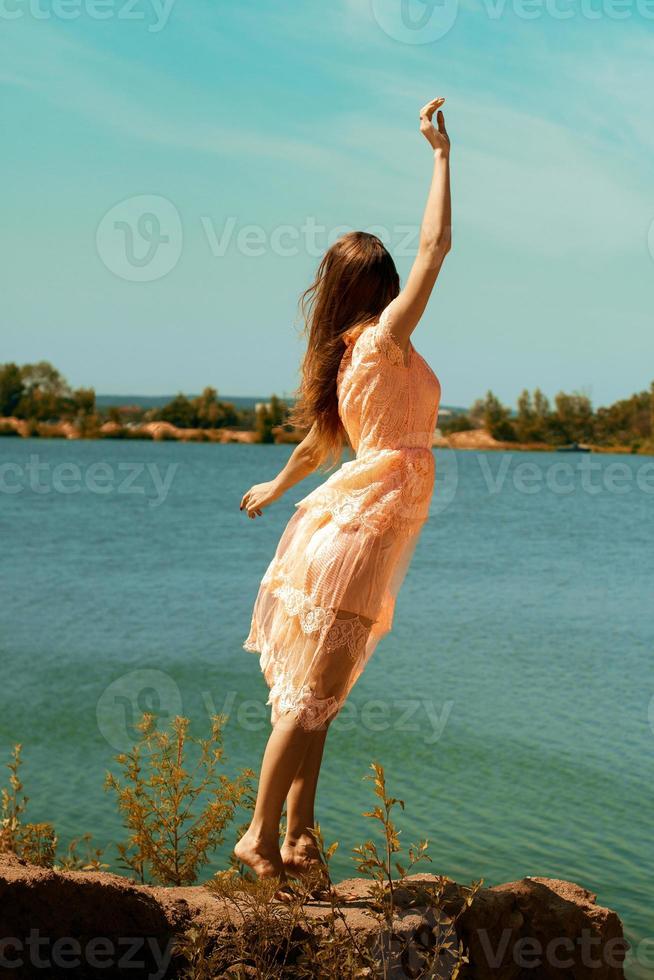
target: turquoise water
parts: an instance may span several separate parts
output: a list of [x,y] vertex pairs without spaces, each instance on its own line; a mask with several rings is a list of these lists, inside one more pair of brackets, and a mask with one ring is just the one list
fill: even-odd
[[[434,869],[466,882],[481,877],[490,885],[532,874],[577,880],[619,912],[635,948],[629,977],[654,976],[654,955],[644,942],[653,932],[654,677],[653,548],[654,461],[644,457],[438,452],[435,502],[399,599],[393,633],[383,640],[329,736],[317,814],[327,839],[341,841],[333,865],[339,878],[352,874],[350,847],[368,837],[370,786],[363,780],[372,759],[384,764],[391,791],[407,801],[400,823],[406,843],[428,836]],[[78,442],[1,439],[0,444],[0,645],[2,700],[0,747],[5,757],[14,742],[22,741],[31,819],[54,821],[63,843],[89,829],[102,846],[122,837],[113,801],[101,788],[114,754],[132,743],[134,721],[145,707],[166,715],[184,712],[202,734],[213,710],[231,713],[225,739],[229,770],[258,765],[268,730],[265,687],[255,656],[241,649],[260,578],[294,505],[319,479],[297,487],[255,522],[237,510],[244,489],[275,474],[289,455],[289,447],[130,442]],[[215,865],[226,863],[227,842]]]

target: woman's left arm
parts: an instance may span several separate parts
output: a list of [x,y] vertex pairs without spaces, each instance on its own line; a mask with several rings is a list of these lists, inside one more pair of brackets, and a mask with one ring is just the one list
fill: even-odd
[[246,510],[249,517],[253,519],[257,516],[262,516],[263,508],[268,506],[283,495],[286,491],[316,470],[322,461],[323,455],[319,449],[315,424],[304,439],[296,446],[287,463],[275,478],[268,482],[255,485],[244,494],[240,504],[240,510]]

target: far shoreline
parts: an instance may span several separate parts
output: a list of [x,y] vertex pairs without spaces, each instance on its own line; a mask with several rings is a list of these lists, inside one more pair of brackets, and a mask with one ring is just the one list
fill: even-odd
[[[0,438],[43,439],[64,439],[72,441],[138,441],[200,443],[220,445],[294,445],[300,443],[305,433],[282,426],[272,428],[272,439],[263,441],[255,430],[243,430],[231,428],[200,429],[182,428],[163,421],[150,422],[137,425],[122,425],[109,421],[96,428],[86,431],[70,422],[45,423],[11,417],[0,418]],[[431,448],[474,451],[559,452],[653,456],[654,450],[646,446],[602,445],[587,443],[580,445],[556,445],[540,442],[497,441],[484,427],[454,432],[446,435],[436,432]]]

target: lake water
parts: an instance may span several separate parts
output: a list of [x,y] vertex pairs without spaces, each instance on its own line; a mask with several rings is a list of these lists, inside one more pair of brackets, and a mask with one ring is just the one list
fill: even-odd
[[[588,887],[621,915],[634,948],[628,972],[633,979],[654,976],[653,908],[654,708],[652,583],[654,579],[654,461],[645,457],[543,453],[469,453],[437,451],[437,487],[432,510],[399,599],[393,633],[383,640],[329,735],[317,814],[327,840],[341,841],[333,863],[337,878],[352,875],[351,847],[369,836],[369,821],[360,815],[371,803],[371,786],[363,780],[372,759],[384,764],[391,792],[407,801],[399,820],[405,844],[428,836],[434,869],[465,883],[482,876],[489,886],[533,874],[569,879]],[[107,847],[122,835],[113,800],[103,790],[103,776],[117,751],[130,746],[141,710],[189,716],[198,735],[207,731],[210,713],[227,710],[227,769],[258,765],[268,730],[267,694],[256,656],[242,650],[258,583],[294,505],[320,478],[299,485],[255,522],[238,511],[240,496],[253,483],[271,478],[286,461],[291,447],[129,442],[78,442],[0,439],[0,679],[2,686],[0,744],[4,758],[18,740],[24,745],[24,778],[32,820],[53,820],[63,843],[88,830]],[[213,866],[225,866],[232,833]]]

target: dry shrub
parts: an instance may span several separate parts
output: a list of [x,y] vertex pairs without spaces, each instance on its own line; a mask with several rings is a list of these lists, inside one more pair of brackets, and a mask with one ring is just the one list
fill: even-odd
[[[58,841],[53,824],[49,822],[28,823],[24,819],[29,798],[23,794],[23,785],[20,773],[22,764],[22,745],[15,744],[7,767],[9,771],[9,786],[3,788],[1,793],[0,852],[11,852],[32,864],[59,870],[104,870],[109,866],[101,863],[102,850],[91,848],[91,834],[86,834],[70,842],[66,855],[57,863],[57,847]],[[77,849],[82,841],[86,848],[85,857],[80,856]]]
[[[178,940],[177,953],[185,963],[183,976],[189,980],[207,980],[211,977],[303,978],[319,977],[329,980],[407,976],[418,978],[457,977],[468,957],[456,934],[456,921],[482,885],[479,881],[467,889],[442,876],[415,882],[407,878],[417,862],[428,861],[427,840],[408,847],[406,859],[401,860],[400,834],[391,816],[396,807],[404,808],[404,802],[387,794],[384,768],[373,762],[371,779],[378,802],[365,815],[375,822],[383,841],[378,845],[371,839],[353,849],[356,868],[369,882],[367,902],[372,918],[372,929],[365,937],[351,928],[343,901],[333,886],[320,893],[325,900],[323,913],[307,915],[306,903],[315,899],[317,885],[325,881],[317,868],[316,880],[295,881],[289,902],[273,901],[279,883],[276,879],[254,880],[250,874],[239,875],[234,868],[217,874],[207,886],[225,903],[230,923],[219,935],[210,935],[206,930],[195,929]],[[339,844],[325,846],[319,825],[311,830],[326,868]],[[408,936],[400,931],[403,915],[419,913],[422,928]],[[444,914],[445,892],[452,908],[452,889],[458,889],[460,911],[454,915]]]
[[53,867],[55,860],[57,838],[52,824],[44,822],[36,823],[25,822],[25,814],[29,798],[23,794],[23,785],[20,773],[22,762],[21,754],[22,746],[17,743],[13,749],[10,760],[7,764],[9,771],[9,787],[3,787],[1,797],[0,840],[0,852],[12,852],[33,864],[45,867]]
[[223,842],[225,829],[234,816],[236,809],[246,797],[253,772],[245,769],[233,781],[217,770],[223,759],[222,732],[225,716],[213,716],[210,736],[204,740],[189,735],[189,720],[178,716],[173,720],[171,732],[157,730],[155,716],[145,713],[139,725],[141,740],[129,751],[116,757],[122,771],[122,780],[111,772],[106,775],[105,787],[115,792],[118,806],[129,834],[127,841],[118,844],[121,865],[133,872],[141,882],[151,881],[165,885],[186,885],[195,882],[210,853]]

